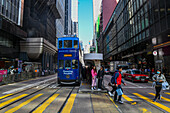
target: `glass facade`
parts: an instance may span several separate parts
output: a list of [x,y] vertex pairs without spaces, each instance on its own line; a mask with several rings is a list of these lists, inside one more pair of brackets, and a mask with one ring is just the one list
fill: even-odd
[[0,14],[14,23],[20,26],[22,26],[23,20],[23,12],[24,4],[24,0],[0,0]]
[[[103,40],[104,48],[103,46],[104,59],[108,58],[112,55],[117,54],[121,52],[129,49],[152,37],[157,35],[163,32],[169,28],[169,16],[170,8],[169,0],[120,0],[113,13],[110,19],[110,21],[106,27],[105,31],[103,33]],[[167,37],[165,40],[168,39]],[[159,42],[162,43],[162,42],[163,41]]]

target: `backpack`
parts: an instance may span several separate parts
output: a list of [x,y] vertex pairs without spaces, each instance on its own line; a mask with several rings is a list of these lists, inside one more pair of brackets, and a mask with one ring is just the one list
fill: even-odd
[[115,74],[118,72],[115,72],[111,79],[111,83],[114,84],[115,83],[114,79],[115,81]]

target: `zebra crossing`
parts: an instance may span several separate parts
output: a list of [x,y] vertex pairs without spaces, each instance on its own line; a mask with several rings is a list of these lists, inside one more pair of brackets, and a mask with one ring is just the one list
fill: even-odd
[[[167,98],[163,96],[160,98],[166,102],[166,106],[162,101],[153,102],[152,98],[153,100],[154,97],[156,95],[153,93],[147,93],[152,96],[153,96],[153,98],[148,97],[148,96],[137,93],[132,93],[130,98],[128,94],[128,96],[124,94],[123,96],[122,96],[125,101],[131,102],[132,106],[135,102],[136,105],[136,102],[134,101],[141,101],[141,100],[146,102],[158,108],[164,110],[162,111],[170,112],[170,102],[169,104],[170,100],[170,96],[169,98]],[[165,95],[169,95],[170,93],[164,93]],[[147,111],[147,109],[145,108],[142,109],[145,111]],[[131,97],[135,97],[135,99],[134,99]],[[136,99],[137,97],[137,100]]]
[[[132,106],[136,105],[139,101],[142,101],[150,104],[166,112],[170,112],[170,93],[168,92],[163,93],[163,96],[160,98],[162,99],[161,101],[153,102],[153,100],[152,99],[154,98],[155,94],[151,92],[149,93],[147,93],[147,95],[142,94],[138,93],[124,94],[122,96],[125,103],[122,106],[128,103]],[[24,98],[26,99],[21,103],[15,104],[17,106],[11,106],[13,107],[9,109],[4,112],[5,113],[13,113],[18,111],[22,108],[29,104],[32,104],[34,101],[35,100],[39,99],[45,94],[41,93],[40,94],[36,94],[27,98],[26,98],[28,94],[21,94],[14,97],[9,98],[9,99],[10,100],[6,99],[0,103],[0,108],[2,108],[9,105],[14,102]],[[34,106],[36,107],[32,110],[32,113],[43,113],[47,108],[47,107],[51,105],[55,99],[60,99],[59,95],[61,94],[56,93],[52,95],[47,99],[45,101],[44,99],[43,103],[38,106]],[[68,99],[68,101],[63,109],[62,113],[67,113],[68,111],[68,109],[70,113],[74,103],[75,98],[76,100],[76,95],[78,94],[71,94],[71,95]],[[144,113],[152,113],[148,109],[143,107],[144,108],[138,108]],[[117,108],[120,106],[112,100],[113,99],[109,97],[108,99],[109,99],[114,103],[113,105]],[[9,94],[1,97],[0,98],[4,98],[12,95],[14,94]],[[163,103],[165,102],[166,104]],[[151,98],[152,96],[153,98]],[[148,96],[149,95],[151,96]]]

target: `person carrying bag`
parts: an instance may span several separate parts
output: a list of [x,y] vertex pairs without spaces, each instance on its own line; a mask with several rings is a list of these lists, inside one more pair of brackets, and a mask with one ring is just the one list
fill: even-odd
[[155,83],[155,87],[156,93],[155,98],[153,100],[155,103],[157,99],[161,100],[161,96],[160,93],[162,88],[162,84],[167,81],[166,80],[166,79],[164,75],[162,73],[161,75],[161,70],[158,69],[157,71],[157,75],[156,73],[152,78]]

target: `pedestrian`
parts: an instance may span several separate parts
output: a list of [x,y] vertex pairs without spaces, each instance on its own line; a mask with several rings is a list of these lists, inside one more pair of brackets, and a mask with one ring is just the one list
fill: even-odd
[[96,66],[93,66],[93,69],[91,70],[92,80],[92,85],[91,90],[95,90],[96,88],[96,77],[97,75]]
[[156,92],[156,93],[155,97],[153,101],[155,102],[157,99],[161,100],[161,95],[160,94],[162,87],[162,83],[166,81],[166,79],[164,75],[162,74],[160,69],[158,69],[156,73],[158,74],[155,74],[152,78],[154,82],[156,82],[155,88]]
[[111,81],[109,84],[112,88],[112,89],[113,90],[108,92],[109,96],[112,96],[113,98],[114,94],[113,93],[115,92],[117,88],[114,81],[115,81],[114,78],[115,80],[115,75],[117,72],[116,70],[115,72],[112,76]]
[[[116,91],[117,89],[121,89],[123,93],[123,90],[121,86],[121,82],[122,83],[125,85],[127,84],[123,82],[125,81],[122,80],[122,74],[121,76],[122,69],[121,65],[120,67],[118,67],[117,71],[115,73],[114,79],[114,83],[116,87]],[[117,98],[118,93],[119,92],[115,91],[114,99],[115,103],[117,101],[121,104],[123,104],[122,99],[121,101],[122,95],[119,95],[118,101]]]
[[97,75],[98,81],[98,90],[100,91],[102,88],[102,83],[103,79],[105,72],[104,74],[104,69],[102,65],[100,69],[101,70],[99,70]]

